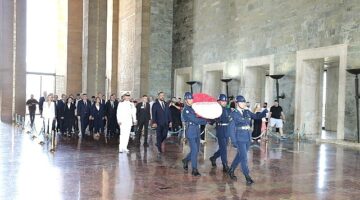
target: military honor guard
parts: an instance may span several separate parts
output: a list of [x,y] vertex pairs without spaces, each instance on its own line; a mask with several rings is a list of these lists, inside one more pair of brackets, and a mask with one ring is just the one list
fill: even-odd
[[220,117],[215,119],[216,131],[216,136],[218,141],[219,149],[215,152],[213,156],[210,157],[210,160],[213,167],[216,167],[216,159],[220,157],[223,165],[223,172],[228,172],[229,169],[227,159],[227,146],[229,138],[229,124],[231,109],[227,107],[227,102],[228,100],[226,95],[224,94],[220,94],[218,98],[218,103],[221,105],[222,109],[222,113]]
[[231,130],[230,135],[233,145],[237,148],[237,152],[235,157],[228,172],[229,177],[233,180],[238,180],[234,173],[235,170],[239,163],[240,163],[242,171],[246,179],[246,184],[249,185],[253,184],[254,182],[250,176],[250,174],[248,166],[247,153],[249,149],[251,142],[251,138],[250,125],[252,119],[260,119],[266,116],[267,111],[266,109],[260,113],[255,114],[248,110],[246,106],[246,99],[240,95],[236,97],[236,108],[232,111],[230,115],[231,117],[230,122],[231,120],[230,126]]
[[186,128],[186,137],[189,142],[190,147],[190,151],[188,155],[182,160],[184,170],[188,171],[188,162],[191,161],[192,167],[192,175],[195,176],[199,176],[201,175],[198,170],[197,167],[197,160],[199,151],[200,143],[200,125],[206,125],[207,121],[207,120],[204,119],[199,117],[198,118],[193,108],[192,107],[193,101],[193,97],[192,93],[188,92],[186,92],[184,96],[185,102],[186,104],[183,110],[182,115],[182,119],[185,124]]

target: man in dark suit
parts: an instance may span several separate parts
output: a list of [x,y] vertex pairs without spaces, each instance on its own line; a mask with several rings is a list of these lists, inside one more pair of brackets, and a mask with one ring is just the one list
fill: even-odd
[[105,106],[106,102],[105,98],[105,94],[104,96],[101,92],[98,92],[97,97],[101,98],[100,99],[100,103]]
[[144,144],[143,142],[144,147],[148,147],[148,141],[147,143],[148,133],[148,128],[150,117],[150,104],[148,103],[148,99],[147,95],[143,95],[142,100],[142,102],[139,102],[136,106],[137,111],[136,115],[138,123],[138,128],[136,137],[136,141],[135,141],[137,145],[140,145],[140,141],[143,127],[144,129]]
[[30,116],[30,126],[33,127],[34,122],[35,118],[36,106],[36,104],[40,104],[39,103],[35,98],[34,100],[34,96],[35,95],[31,94],[31,98],[28,100],[27,100],[26,104],[28,107],[29,112]]
[[55,108],[55,118],[52,123],[52,130],[56,131],[54,132],[59,132],[60,129],[59,124],[59,119],[58,106],[59,102],[58,95],[55,94],[53,100],[55,106],[54,110]]
[[64,121],[64,111],[66,102],[66,98],[67,98],[65,94],[62,94],[61,99],[62,100],[58,100],[56,108],[57,110],[57,120],[58,126],[60,129],[61,134],[63,134],[65,130]]
[[83,139],[85,136],[85,131],[86,129],[89,124],[89,120],[91,108],[91,103],[88,99],[87,94],[83,94],[82,97],[82,101],[81,99],[78,103],[77,110],[77,114],[80,119],[81,129],[81,135]]
[[118,101],[116,100],[116,96],[117,95],[113,94],[109,97],[111,98],[106,102],[105,109],[105,114],[107,122],[107,130],[108,136],[113,135],[115,135],[116,131],[117,123],[116,113],[117,111]]
[[67,136],[70,136],[72,132],[72,129],[74,125],[75,117],[75,110],[76,108],[74,103],[73,102],[73,98],[71,94],[70,96],[67,101],[67,102],[64,107],[64,114],[63,112],[64,120],[64,129],[67,134]]
[[44,96],[40,97],[39,102],[39,109],[40,115],[42,118],[43,109],[43,105],[45,101],[47,96],[47,92],[44,92]]
[[158,93],[158,98],[152,107],[152,117],[153,127],[156,127],[157,140],[157,144],[156,145],[158,149],[159,153],[162,153],[162,146],[164,141],[167,137],[168,130],[171,125],[171,116],[170,112],[169,107],[165,102],[164,99],[165,95],[163,91]]

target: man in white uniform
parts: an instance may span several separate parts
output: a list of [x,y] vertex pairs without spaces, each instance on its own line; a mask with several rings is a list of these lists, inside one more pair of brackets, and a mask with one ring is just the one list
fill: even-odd
[[127,149],[127,145],[128,145],[131,128],[134,124],[135,126],[137,122],[136,115],[136,109],[135,105],[131,102],[130,101],[130,94],[131,93],[127,92],[123,95],[123,101],[118,104],[117,111],[117,121],[120,127],[120,134],[119,153],[128,152],[130,151]]

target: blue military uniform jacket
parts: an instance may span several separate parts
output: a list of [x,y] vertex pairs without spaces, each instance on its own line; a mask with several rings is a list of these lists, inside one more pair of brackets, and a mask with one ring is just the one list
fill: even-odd
[[231,122],[229,126],[230,130],[230,136],[233,143],[238,142],[250,142],[251,140],[251,134],[250,130],[251,120],[254,119],[260,119],[266,116],[267,110],[264,110],[263,112],[255,114],[253,113],[249,110],[243,110],[242,114],[239,110],[235,109],[230,113],[231,118]]
[[231,112],[232,112],[230,108],[223,107],[222,113],[220,117],[215,120],[216,124],[216,136],[219,137],[228,137],[230,136],[229,132],[229,128],[231,116]]
[[208,122],[205,119],[197,117],[195,112],[191,106],[186,105],[183,110],[182,113],[182,119],[184,123],[185,121],[186,127],[186,137],[189,138],[193,138],[200,137],[200,126],[198,125],[204,125]]

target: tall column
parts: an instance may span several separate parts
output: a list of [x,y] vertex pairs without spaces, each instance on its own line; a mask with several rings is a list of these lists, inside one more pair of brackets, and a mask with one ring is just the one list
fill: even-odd
[[19,0],[17,1],[3,1],[0,5],[1,26],[0,47],[0,58],[1,64],[0,68],[1,88],[1,119],[3,122],[10,123],[13,119],[15,113],[25,116],[25,102],[26,74],[25,76],[26,68],[25,64],[26,50],[26,0]]
[[15,112],[25,117],[25,113],[26,89],[26,8],[27,0],[16,0],[16,36],[15,41],[16,39],[15,64],[15,75],[13,81],[15,89],[14,90],[15,95],[14,98],[15,104],[14,106]]
[[139,92],[140,92],[138,97],[140,97],[145,94],[149,94],[149,66],[150,44],[150,7],[151,1],[143,0],[142,1],[141,8],[142,9],[137,11],[142,13],[141,14],[141,43],[139,48],[140,54],[140,79]]
[[1,61],[0,69],[1,83],[2,81],[1,88],[2,93],[1,106],[1,121],[9,123],[12,121],[13,111],[12,101],[13,97],[13,80],[12,82],[13,76],[13,72],[14,54],[13,56],[14,47],[13,43],[14,37],[14,13],[15,3],[10,1],[3,1],[0,5],[1,34],[0,35],[0,63]]
[[67,90],[67,94],[76,94],[82,92],[82,58],[83,36],[83,0],[78,0],[76,1],[68,1],[68,29],[67,52],[67,82],[66,86]]
[[118,41],[119,29],[119,6],[120,0],[113,0],[113,14],[112,33],[112,61],[111,76],[110,89],[111,93],[116,93],[117,91],[118,82],[117,78],[118,70],[118,53],[119,45]]
[[118,59],[119,63],[118,76],[118,94],[124,91],[131,91],[133,97],[138,97],[143,93],[148,93],[148,80],[149,56],[148,52],[149,46],[149,32],[150,22],[149,18],[150,12],[150,5],[149,1],[141,0],[121,0],[120,4],[119,23],[119,55]]
[[86,79],[86,92],[90,95],[94,95],[98,92],[105,92],[106,63],[106,45],[107,15],[107,1],[99,0],[88,0],[88,12],[84,13],[87,18],[87,32],[83,33],[87,36],[87,42],[87,48],[83,48],[87,53],[87,58],[86,71],[87,76]]

